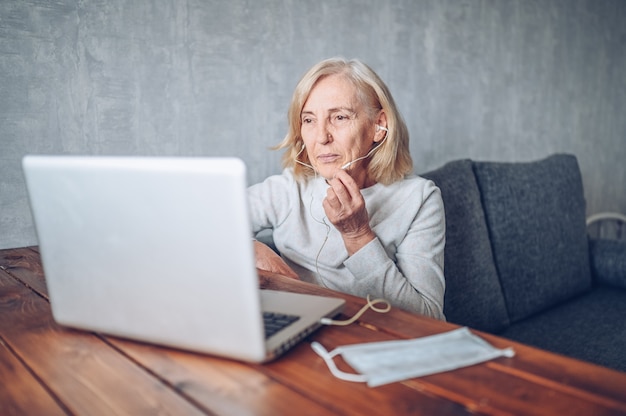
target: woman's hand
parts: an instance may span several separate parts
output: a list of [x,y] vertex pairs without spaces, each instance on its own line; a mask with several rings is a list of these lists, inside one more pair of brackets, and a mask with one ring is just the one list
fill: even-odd
[[352,255],[376,237],[369,225],[369,218],[364,199],[357,184],[351,176],[343,170],[339,170],[332,179],[328,181],[330,187],[328,188],[327,195],[323,202],[323,207],[327,217],[342,235],[344,243],[349,255]]
[[299,277],[285,262],[279,255],[266,245],[260,242],[255,240],[254,245],[256,261],[256,268],[262,270],[268,271],[299,280]]

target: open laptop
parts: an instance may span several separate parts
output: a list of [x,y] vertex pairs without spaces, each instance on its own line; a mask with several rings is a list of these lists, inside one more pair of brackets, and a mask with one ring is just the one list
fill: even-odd
[[[345,303],[342,299],[264,290],[259,290],[246,194],[246,167],[238,158],[59,156],[29,155],[22,160],[54,319],[62,325],[251,362],[264,362],[277,357],[320,326],[320,318],[338,315]],[[266,338],[262,311],[295,316],[286,328]]]

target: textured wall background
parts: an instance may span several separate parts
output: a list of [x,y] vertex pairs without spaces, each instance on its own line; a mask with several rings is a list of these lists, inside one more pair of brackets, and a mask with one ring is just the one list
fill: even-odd
[[255,0],[80,0],[0,0],[0,248],[36,244],[20,164],[21,157],[27,153],[145,155],[238,155],[248,163],[251,183],[279,171],[280,154],[267,150],[285,135],[287,104],[297,80],[313,63],[330,56],[358,57],[372,66],[388,84],[410,128],[416,172],[423,172],[456,158],[510,161],[538,159],[556,151],[576,154],[582,169],[589,213],[608,210],[626,212],[626,3],[622,0],[347,0],[339,1]]

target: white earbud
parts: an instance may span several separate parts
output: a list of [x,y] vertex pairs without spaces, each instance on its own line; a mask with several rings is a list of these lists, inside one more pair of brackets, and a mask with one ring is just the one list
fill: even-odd
[[377,132],[381,130],[383,130],[387,132],[388,132],[388,129],[387,128],[377,124],[376,126],[376,130]]

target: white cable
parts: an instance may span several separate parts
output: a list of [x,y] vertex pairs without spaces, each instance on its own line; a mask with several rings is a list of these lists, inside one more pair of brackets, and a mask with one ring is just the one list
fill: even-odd
[[376,146],[371,149],[366,155],[358,158],[343,165],[340,169],[344,170],[353,164],[368,157],[383,144],[386,139],[388,135],[389,134],[386,134],[382,141]]
[[[391,304],[385,299],[380,299],[370,300],[370,294],[367,297],[367,304],[362,307],[352,318],[343,321],[333,320],[329,318],[322,318],[319,322],[325,325],[331,325],[344,326],[352,324],[370,308],[374,311],[380,313],[387,313],[391,308]],[[387,306],[383,308],[374,306],[377,303],[383,303]]]

